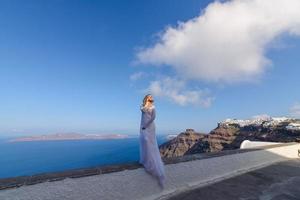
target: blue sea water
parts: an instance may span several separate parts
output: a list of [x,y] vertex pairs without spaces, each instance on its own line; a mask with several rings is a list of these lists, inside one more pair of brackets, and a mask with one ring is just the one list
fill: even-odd
[[[51,141],[19,142],[10,142],[6,139],[0,139],[0,178],[11,177],[26,175],[30,175],[47,172],[63,171],[63,170],[89,167],[129,162],[138,161],[139,157],[139,139],[138,136],[126,139],[102,140],[88,140],[66,141]],[[161,135],[157,135],[158,144],[161,144],[167,140],[165,136]]]

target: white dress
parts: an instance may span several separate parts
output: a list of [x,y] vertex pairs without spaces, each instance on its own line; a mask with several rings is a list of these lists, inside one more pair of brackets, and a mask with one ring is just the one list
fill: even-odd
[[[146,171],[158,178],[159,184],[163,187],[164,187],[165,181],[165,175],[164,164],[162,161],[159,150],[155,132],[155,125],[154,120],[156,116],[156,113],[155,108],[152,104],[152,106],[148,108],[145,107],[141,107],[142,114],[141,118],[140,131],[140,158],[139,163],[140,163],[145,166],[144,167]],[[141,128],[145,127],[145,129],[144,130]]]

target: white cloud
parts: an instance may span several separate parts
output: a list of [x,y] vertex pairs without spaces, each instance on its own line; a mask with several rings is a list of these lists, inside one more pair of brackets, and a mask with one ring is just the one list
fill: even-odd
[[300,36],[300,0],[233,0],[231,1],[211,3],[199,16],[184,22],[178,23],[177,27],[167,27],[160,37],[158,42],[151,47],[143,49],[137,53],[137,60],[141,63],[159,65],[167,65],[173,67],[183,78],[203,81],[225,83],[249,81],[255,81],[262,75],[271,63],[265,54],[271,42],[284,33],[296,36]]
[[177,104],[183,106],[191,104],[194,105],[199,105],[203,107],[209,107],[211,104],[214,98],[209,95],[209,92],[202,90],[188,90],[184,81],[168,77],[165,78],[161,80],[152,81],[149,86],[146,90],[146,92],[148,92],[155,96],[161,97],[165,97]]
[[141,79],[142,78],[147,74],[144,72],[137,72],[135,73],[134,73],[129,77],[131,81],[135,81]]
[[290,115],[292,115],[294,117],[300,117],[300,103],[297,103],[293,105],[290,109]]

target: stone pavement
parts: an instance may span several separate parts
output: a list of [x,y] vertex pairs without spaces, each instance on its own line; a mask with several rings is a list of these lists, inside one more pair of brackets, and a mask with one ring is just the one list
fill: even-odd
[[253,171],[207,186],[182,193],[168,199],[169,200],[300,200],[300,160],[291,160],[272,165],[264,168]]

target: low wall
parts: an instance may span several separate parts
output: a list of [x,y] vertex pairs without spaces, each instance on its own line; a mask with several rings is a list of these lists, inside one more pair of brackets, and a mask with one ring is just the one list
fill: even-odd
[[62,199],[66,200],[87,199],[92,200],[96,199],[107,200],[132,200],[136,199],[141,200],[164,199],[190,189],[202,186],[256,169],[270,165],[277,162],[298,158],[299,143],[290,143],[288,144],[279,144],[265,147],[260,149],[238,150],[206,154],[197,154],[174,159],[165,159],[166,181],[166,187],[163,189],[160,188],[155,178],[145,172],[144,168],[140,167],[133,169],[126,169],[122,171],[78,178],[66,178],[62,180],[51,182],[47,181],[39,184],[22,186],[22,187],[3,190],[0,190],[0,199],[4,200],[25,199],[23,200],[45,199],[58,200]]
[[269,142],[256,141],[245,140],[241,143],[240,148],[240,149],[244,149],[257,148],[269,146],[278,144],[282,144],[283,143]]

